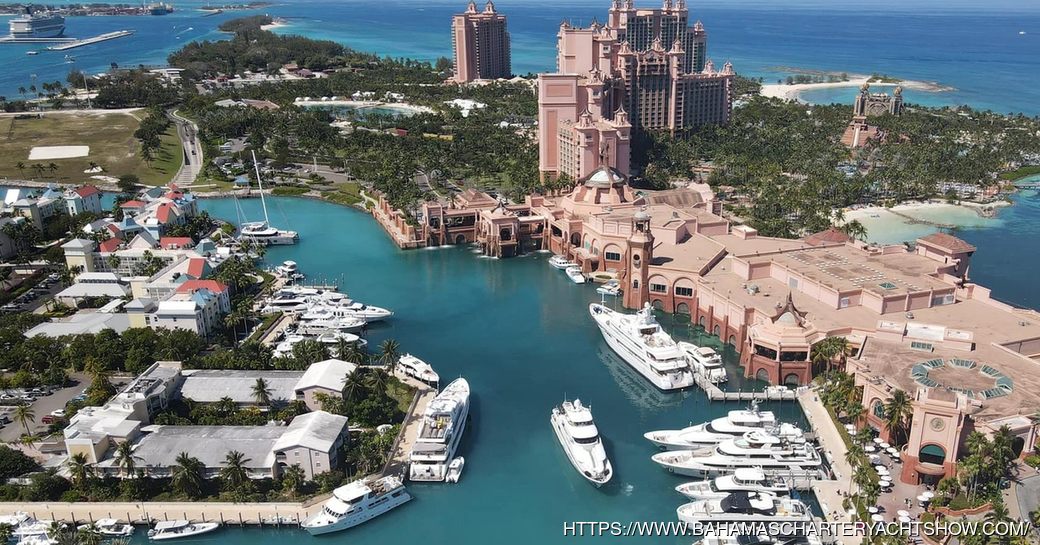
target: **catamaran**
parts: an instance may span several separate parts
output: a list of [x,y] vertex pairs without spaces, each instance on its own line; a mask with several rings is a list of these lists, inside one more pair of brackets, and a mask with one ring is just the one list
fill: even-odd
[[271,226],[262,185],[262,180],[255,154],[252,151],[252,157],[257,178],[264,215],[264,222],[242,222],[240,229],[239,240],[246,240],[267,245],[295,245],[299,237],[297,232],[281,230]]
[[635,370],[661,390],[673,390],[689,387],[695,383],[687,361],[673,340],[658,324],[648,304],[635,315],[623,314],[612,310],[604,305],[593,303],[588,308],[608,345]]
[[416,441],[413,445],[409,460],[409,479],[413,481],[444,481],[466,426],[468,415],[470,390],[468,382],[463,378],[457,378],[433,399],[427,407],[421,421]]
[[399,477],[391,475],[370,481],[359,480],[337,488],[333,492],[332,497],[323,504],[321,510],[303,521],[300,526],[313,536],[344,530],[365,522],[407,502],[412,499]]

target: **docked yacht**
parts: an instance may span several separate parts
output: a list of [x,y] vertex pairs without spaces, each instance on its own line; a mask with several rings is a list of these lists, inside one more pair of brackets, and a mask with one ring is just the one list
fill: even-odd
[[331,290],[321,290],[309,300],[315,304],[329,308],[340,316],[360,318],[368,322],[374,322],[383,320],[392,316],[393,312],[387,309],[365,304],[354,300],[342,293]]
[[727,440],[714,447],[697,450],[684,450],[663,452],[651,456],[654,461],[672,473],[702,478],[712,478],[732,473],[739,468],[758,468],[768,475],[792,478],[815,478],[820,474],[822,466],[821,457],[812,445],[804,443],[792,444],[776,437],[763,435]]
[[430,402],[422,418],[416,440],[413,445],[409,460],[409,479],[413,481],[444,481],[450,464],[453,460],[467,423],[470,391],[468,382],[463,378],[458,378],[452,382]]
[[356,332],[364,328],[367,322],[362,318],[339,315],[334,310],[327,307],[312,307],[298,316],[297,331],[305,335],[319,335],[328,331]]
[[274,272],[278,275],[293,281],[304,279],[304,275],[299,270],[297,262],[290,260],[285,260],[282,264],[275,267]]
[[128,537],[133,535],[134,531],[134,527],[130,524],[120,522],[118,519],[110,518],[97,519],[93,524],[85,524],[77,527],[78,530],[86,530],[92,528],[104,537]]
[[572,282],[578,284],[583,284],[586,282],[586,278],[579,267],[575,266],[565,268],[565,273]]
[[439,384],[439,376],[428,363],[410,354],[404,354],[399,359],[397,367],[400,370],[406,375],[431,385]]
[[203,534],[211,532],[219,528],[219,524],[215,522],[192,523],[186,520],[176,520],[172,521],[163,521],[156,523],[155,527],[148,531],[148,538],[154,541],[174,539],[197,536]]
[[785,496],[790,494],[791,488],[783,479],[769,476],[757,468],[738,468],[732,474],[720,476],[710,480],[690,482],[679,485],[674,489],[679,493],[693,500],[714,499],[721,499],[734,492],[759,492]]
[[633,315],[616,312],[603,305],[594,303],[589,306],[590,313],[608,345],[626,362],[635,370],[661,390],[673,390],[689,387],[695,383],[687,361],[673,340],[658,324],[649,305]]
[[715,384],[726,382],[728,378],[721,356],[716,351],[709,347],[700,347],[691,343],[683,342],[679,342],[678,346],[686,355],[691,365],[693,372],[706,378],[710,383]]
[[370,481],[359,480],[337,488],[332,492],[332,497],[323,504],[321,510],[303,521],[300,526],[312,535],[319,535],[348,529],[378,516],[412,499],[399,477],[391,475]]
[[698,544],[700,545],[822,545],[822,541],[818,535],[814,534],[806,535],[779,536],[761,535],[705,535]]
[[677,430],[659,430],[645,433],[644,437],[659,447],[671,450],[684,450],[716,445],[727,440],[741,437],[748,432],[766,430],[777,436],[794,440],[804,439],[804,432],[796,426],[789,424],[779,424],[771,411],[759,411],[757,402],[752,402],[750,409],[729,411],[727,416],[716,418],[711,421]]
[[351,344],[355,344],[359,347],[363,347],[367,345],[367,341],[351,333],[336,331],[327,331],[318,335],[289,334],[276,344],[273,350],[273,357],[279,358],[291,356],[296,345],[304,341],[313,340],[333,348],[339,345],[341,341]]
[[449,465],[447,474],[444,482],[453,483],[458,483],[461,478],[461,476],[465,463],[465,457],[460,456],[453,459]]
[[770,494],[737,492],[720,499],[701,500],[682,505],[677,510],[678,520],[691,524],[753,523],[757,522],[774,523],[809,522],[813,517],[809,508],[799,500],[788,498],[780,498]]
[[52,528],[52,522],[48,521],[40,520],[30,517],[25,517],[19,524],[12,526],[11,537],[19,540],[31,536],[44,536],[50,532]]
[[611,279],[604,283],[596,289],[598,294],[610,296],[618,296],[621,292],[621,286],[619,281],[615,279]]
[[553,429],[570,462],[586,480],[598,487],[610,481],[613,475],[612,466],[607,456],[597,428],[593,420],[591,410],[576,399],[572,402],[568,400],[553,408],[550,419]]
[[557,269],[565,270],[571,267],[575,267],[578,265],[562,256],[554,255],[548,261],[551,266]]
[[281,230],[271,226],[262,185],[262,179],[254,151],[252,157],[257,178],[264,217],[264,221],[248,222],[242,222],[239,231],[239,240],[248,240],[252,242],[268,245],[289,245],[296,244],[299,238],[298,233],[294,231]]

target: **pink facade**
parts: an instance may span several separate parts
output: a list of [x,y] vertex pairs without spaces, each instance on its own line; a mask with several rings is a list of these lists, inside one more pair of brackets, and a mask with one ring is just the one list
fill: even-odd
[[454,15],[452,21],[452,33],[455,73],[454,80],[462,84],[476,80],[508,78],[511,74],[510,40],[505,16],[496,12],[493,2],[488,0],[482,12],[478,11],[475,3],[471,0],[465,13]]
[[563,22],[558,33],[557,73],[539,75],[539,123],[540,169],[543,176],[567,175],[574,179],[584,178],[601,166],[612,167],[627,175],[629,171],[630,133],[634,129],[678,131],[707,124],[725,124],[729,120],[733,71],[728,62],[720,72],[706,57],[706,33],[699,22],[690,28],[685,2],[667,3],[660,9],[635,9],[630,0],[615,0],[610,8],[607,25],[596,24],[580,29]]

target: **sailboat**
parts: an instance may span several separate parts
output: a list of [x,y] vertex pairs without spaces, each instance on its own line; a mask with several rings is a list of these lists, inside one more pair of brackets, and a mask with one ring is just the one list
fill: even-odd
[[239,239],[246,240],[267,245],[292,245],[298,241],[298,233],[294,231],[286,231],[275,228],[270,225],[262,184],[262,180],[254,151],[252,157],[258,182],[264,217],[264,222],[243,222],[241,225]]

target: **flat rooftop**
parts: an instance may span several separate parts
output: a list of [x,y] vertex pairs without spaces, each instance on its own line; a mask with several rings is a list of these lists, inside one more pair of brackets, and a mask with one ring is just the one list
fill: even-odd
[[[138,466],[159,467],[173,467],[177,457],[182,451],[198,459],[208,468],[223,468],[226,454],[231,451],[240,451],[248,461],[246,467],[257,469],[270,469],[274,464],[273,446],[286,430],[285,426],[152,426],[155,430],[144,435],[136,445],[134,453],[139,459]],[[115,461],[110,457],[101,465],[111,465]]]
[[183,374],[185,378],[180,390],[182,397],[203,403],[214,403],[228,396],[238,404],[250,404],[255,403],[253,388],[258,378],[263,378],[270,390],[270,396],[273,402],[287,402],[295,399],[295,388],[305,371],[216,370],[184,370]]

